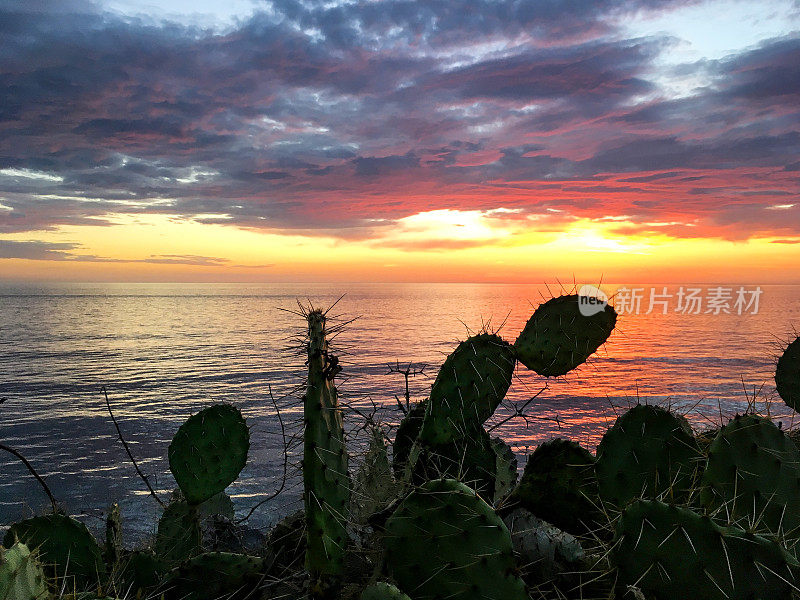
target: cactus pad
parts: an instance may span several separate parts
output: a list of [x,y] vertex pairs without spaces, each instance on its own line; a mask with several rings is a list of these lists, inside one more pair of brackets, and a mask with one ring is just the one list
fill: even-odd
[[704,485],[701,495],[702,503],[712,509],[721,508],[718,515],[730,518],[733,523],[748,528],[753,525],[759,531],[796,539],[800,534],[800,453],[792,440],[768,419],[752,414],[747,414],[733,419],[721,430],[709,448],[707,466],[702,480]]
[[794,586],[798,584],[798,563],[776,543],[734,527],[724,528],[717,525],[708,517],[701,516],[689,510],[655,501],[636,501],[625,510],[617,526],[617,541],[612,558],[619,570],[619,586],[637,585],[648,600],[674,600],[678,598],[697,600],[761,600],[788,599]]
[[488,419],[505,396],[511,384],[516,361],[513,347],[497,335],[485,333],[471,337],[458,345],[455,351],[447,357],[433,384],[419,438],[430,444],[442,444],[461,437],[478,428]]
[[404,477],[407,463],[413,446],[418,437],[425,415],[427,404],[427,400],[423,400],[415,405],[404,417],[401,421],[397,430],[393,446],[392,461],[392,466],[395,476],[398,480]]
[[429,444],[418,441],[413,450],[409,460],[411,471],[411,482],[418,485],[431,480],[444,478],[457,479],[479,493],[482,497],[492,501],[495,496],[498,458],[490,436],[483,428],[479,427],[463,437],[444,444]]
[[197,507],[189,504],[184,501],[173,501],[168,505],[159,521],[157,532],[153,548],[157,556],[162,560],[168,563],[179,563],[199,553],[201,544],[201,534]]
[[49,597],[45,574],[35,554],[31,553],[28,547],[22,543],[18,542],[7,549],[0,547],[0,600],[44,600]]
[[360,597],[360,600],[410,600],[408,596],[400,591],[398,588],[391,584],[384,582],[378,582],[370,585],[365,589]]
[[385,540],[387,565],[398,585],[414,600],[431,600],[445,598],[452,600],[478,600],[486,598],[495,598],[507,600],[527,600],[525,586],[514,570],[514,560],[510,535],[505,525],[490,507],[473,490],[454,480],[445,479],[428,482],[407,496],[387,522]]
[[788,346],[778,361],[775,374],[775,380],[778,393],[787,405],[796,411],[800,412],[800,337],[798,337]]
[[175,589],[175,597],[187,600],[206,600],[210,598],[225,598],[229,600],[252,597],[266,567],[264,560],[258,557],[222,552],[212,552],[199,555],[180,565],[173,574],[168,584]]
[[620,507],[630,500],[638,497],[659,498],[663,493],[675,500],[684,499],[692,488],[699,468],[702,455],[686,419],[659,407],[648,405],[636,405],[617,419],[616,423],[606,432],[597,448],[596,475],[598,479],[600,496],[604,501]]
[[598,487],[594,469],[595,460],[589,451],[572,441],[557,438],[540,444],[527,460],[523,475],[511,498],[512,503],[517,502],[536,516],[570,533],[580,534],[596,529],[595,524],[602,514],[599,505]]
[[30,548],[38,549],[41,562],[47,565],[52,565],[55,570],[53,574],[60,579],[65,576],[74,577],[79,586],[96,584],[105,571],[101,550],[95,539],[83,523],[62,514],[51,514],[21,521],[12,525],[5,537],[3,545],[9,548],[18,540]]
[[237,408],[228,404],[218,404],[205,409],[189,418],[179,429],[169,446],[168,455],[170,468],[186,500],[191,504],[199,504],[222,491],[238,477],[246,462],[249,445],[249,432],[244,419]]
[[580,312],[579,295],[564,295],[551,299],[539,306],[530,318],[514,344],[518,360],[528,368],[543,376],[547,377],[564,375],[587,360],[607,339],[613,330],[617,319],[616,311],[609,305],[605,305],[602,311],[587,317]]

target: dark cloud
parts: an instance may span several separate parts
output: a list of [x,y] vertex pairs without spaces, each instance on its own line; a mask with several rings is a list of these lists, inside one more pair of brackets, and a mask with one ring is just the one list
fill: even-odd
[[[116,214],[163,214],[210,223],[361,239],[412,213],[443,208],[486,210],[500,206],[537,214],[550,207],[574,216],[631,216],[635,227],[654,220],[697,223],[697,234],[739,238],[776,227],[790,238],[800,227],[768,209],[777,196],[796,194],[800,131],[800,38],[791,35],[724,59],[674,67],[668,76],[697,78],[703,86],[676,99],[661,91],[655,59],[675,41],[661,37],[625,39],[616,23],[636,11],[667,11],[690,2],[660,0],[541,1],[443,0],[421,3],[408,0],[327,4],[280,0],[223,35],[183,25],[124,18],[101,12],[95,3],[0,2],[0,234],[44,230],[66,225],[109,225]],[[38,248],[39,252],[68,253],[70,248]]]

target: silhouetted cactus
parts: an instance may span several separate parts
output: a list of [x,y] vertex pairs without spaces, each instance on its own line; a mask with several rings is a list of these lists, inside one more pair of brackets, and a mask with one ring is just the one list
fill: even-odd
[[530,318],[514,343],[517,359],[527,367],[540,375],[550,377],[563,375],[581,364],[605,342],[615,327],[617,316],[616,312],[610,305],[606,305],[598,312],[587,317],[581,312],[580,295],[563,295],[549,300],[539,306]]
[[708,461],[702,480],[701,502],[707,507],[718,511],[719,517],[746,528],[793,539],[800,537],[800,453],[792,440],[768,419],[751,413],[733,418],[717,435],[708,451]]
[[50,514],[21,521],[12,525],[6,534],[3,544],[6,548],[12,547],[17,541],[21,541],[29,548],[37,548],[41,562],[47,566],[48,576],[53,579],[69,576],[74,578],[78,586],[87,586],[96,585],[106,572],[101,550],[95,539],[83,523],[62,514]]
[[179,428],[170,445],[168,453],[170,468],[186,501],[192,505],[198,505],[221,492],[236,479],[246,463],[249,446],[249,432],[244,419],[237,408],[228,404],[218,404],[207,408],[192,416]]
[[308,332],[307,346],[308,368],[308,380],[304,403],[304,446],[303,473],[307,544],[306,567],[311,578],[311,598],[335,598],[344,568],[344,559],[348,538],[346,530],[350,499],[350,481],[348,471],[348,457],[344,438],[343,421],[334,380],[339,371],[338,360],[329,350],[326,327],[326,315],[322,311],[312,310],[307,314]]
[[495,334],[483,333],[469,338],[463,342],[446,358],[433,384],[419,438],[424,444],[444,444],[467,436],[479,428],[493,413],[506,394],[511,384],[515,363],[514,348]]
[[796,411],[800,412],[800,337],[797,337],[794,341],[789,344],[779,359],[776,367],[775,378],[776,387],[779,394],[786,404]]
[[603,501],[622,508],[628,501],[639,497],[657,499],[664,495],[669,500],[684,501],[694,486],[703,458],[688,422],[682,417],[660,407],[639,404],[620,416],[612,427],[606,432],[598,446],[595,468],[598,480],[600,496]]
[[674,600],[678,598],[697,600],[767,600],[788,599],[798,583],[798,562],[776,543],[738,528],[717,526],[708,516],[701,516],[687,509],[654,501],[637,501],[627,507],[618,523],[613,558],[618,568],[620,592],[624,592],[626,585],[637,585],[649,600]]
[[524,584],[515,572],[511,538],[505,525],[488,504],[471,489],[458,481],[445,479],[425,483],[405,498],[387,522],[385,535],[386,559],[390,571],[400,588],[408,591],[414,600],[432,600],[442,598],[454,600],[476,600],[482,598],[501,598],[505,600],[528,600]]
[[602,519],[597,480],[595,473],[595,460],[591,453],[575,442],[558,438],[542,443],[529,457],[522,477],[507,503],[512,507],[518,504],[540,518],[570,533],[583,534],[597,529],[597,523]]

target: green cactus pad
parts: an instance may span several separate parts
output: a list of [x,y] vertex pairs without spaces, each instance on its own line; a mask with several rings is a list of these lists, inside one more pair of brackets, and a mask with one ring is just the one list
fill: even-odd
[[423,400],[415,405],[404,417],[400,423],[396,433],[393,447],[392,466],[395,476],[398,480],[403,478],[412,448],[419,435],[425,415],[427,404],[427,400]]
[[717,515],[745,528],[755,527],[757,531],[797,539],[800,535],[800,453],[792,440],[768,419],[748,413],[733,419],[721,430],[709,448],[707,465],[702,481],[701,503],[712,509],[720,509]]
[[510,500],[512,504],[517,502],[538,517],[569,533],[582,534],[596,529],[601,516],[597,479],[595,475],[595,460],[589,451],[572,441],[557,438],[540,444],[527,460],[523,475]]
[[513,347],[497,335],[485,333],[470,338],[459,344],[455,351],[447,357],[433,384],[419,438],[429,444],[442,444],[465,436],[471,431],[479,428],[493,413],[509,389],[516,361]]
[[153,549],[160,559],[170,564],[179,563],[199,553],[201,544],[201,534],[197,507],[189,504],[184,501],[173,501],[166,508],[159,522]]
[[400,587],[414,600],[482,600],[486,598],[496,598],[506,600],[528,600],[524,584],[515,572],[511,539],[507,527],[491,508],[470,488],[454,480],[437,480],[426,483],[406,497],[387,521],[385,539],[387,566]]
[[479,493],[482,497],[492,501],[495,496],[498,459],[490,435],[480,426],[464,437],[442,444],[427,444],[418,440],[409,459],[412,483],[418,485],[431,480],[445,478],[458,480]]
[[237,478],[246,463],[249,446],[249,432],[244,419],[236,407],[226,404],[218,404],[205,409],[189,418],[178,430],[169,447],[168,454],[170,469],[186,500],[191,504],[199,504],[222,491]]
[[29,548],[24,544],[18,542],[7,549],[0,547],[0,600],[45,600],[49,595],[45,573],[35,554],[30,552]]
[[738,528],[717,526],[709,517],[699,515],[687,509],[654,501],[637,501],[627,507],[617,525],[617,538],[612,558],[619,571],[618,583],[622,591],[629,585],[637,585],[648,600],[773,600],[790,598],[792,587],[798,585],[798,562],[776,543]]
[[606,502],[621,507],[632,499],[641,497],[656,499],[663,495],[675,501],[685,499],[693,486],[703,457],[686,419],[659,407],[648,405],[636,405],[620,417],[603,437],[597,448],[596,473],[598,478],[600,497]]
[[410,600],[410,598],[393,585],[385,582],[377,582],[367,587],[360,596],[360,600]]
[[579,295],[566,295],[553,298],[539,306],[530,318],[514,344],[516,351],[517,359],[527,367],[540,375],[549,377],[564,375],[587,360],[607,339],[616,325],[617,313],[610,305],[606,305],[601,311],[590,316],[585,316],[580,312]]
[[791,343],[788,346],[778,361],[775,374],[775,381],[778,393],[787,405],[796,411],[800,412],[800,336]]
[[37,549],[42,563],[52,567],[55,571],[48,570],[50,575],[58,578],[73,577],[79,587],[96,584],[106,571],[100,548],[95,539],[83,523],[62,514],[51,514],[21,521],[12,525],[5,537],[3,545],[10,548],[18,539],[30,548]]
[[173,592],[171,596],[185,600],[205,600],[216,598],[231,600],[253,597],[255,589],[261,580],[266,567],[265,561],[259,557],[223,552],[211,552],[199,555],[180,565],[173,573],[167,585]]
[[511,493],[515,486],[517,481],[518,474],[517,470],[518,466],[517,458],[510,446],[499,438],[491,438],[491,445],[495,454],[496,462],[493,503],[496,506],[502,500]]

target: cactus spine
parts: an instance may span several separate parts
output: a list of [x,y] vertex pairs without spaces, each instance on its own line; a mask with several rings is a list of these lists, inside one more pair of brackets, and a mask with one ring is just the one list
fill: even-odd
[[311,580],[309,591],[311,599],[335,598],[344,566],[345,549],[348,537],[345,529],[350,498],[350,484],[348,472],[348,457],[344,439],[343,420],[333,379],[340,370],[337,358],[329,352],[326,327],[326,315],[322,311],[312,310],[307,314],[308,332],[307,346],[308,366],[308,380],[304,403],[304,447],[303,470],[307,541],[306,564]]

